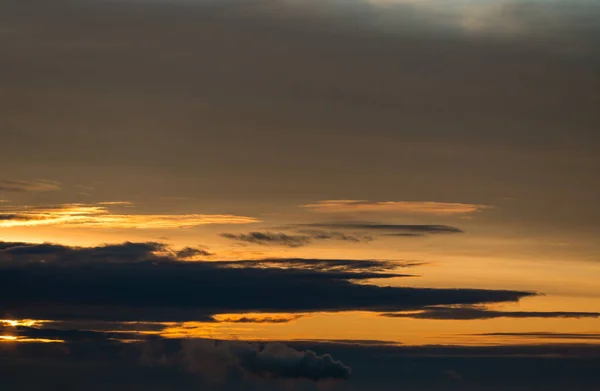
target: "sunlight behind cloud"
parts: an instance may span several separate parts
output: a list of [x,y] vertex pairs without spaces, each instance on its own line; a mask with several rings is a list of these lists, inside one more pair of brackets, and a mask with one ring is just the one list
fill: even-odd
[[211,224],[245,224],[259,222],[256,218],[226,214],[112,214],[106,206],[124,205],[123,201],[118,203],[78,204],[70,204],[42,207],[8,207],[0,208],[0,228],[55,225],[53,226],[92,228],[132,228],[147,229],[186,228]]

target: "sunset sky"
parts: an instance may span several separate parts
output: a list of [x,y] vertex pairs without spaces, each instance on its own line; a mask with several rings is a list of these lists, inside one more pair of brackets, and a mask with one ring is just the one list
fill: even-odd
[[587,0],[0,0],[0,391],[126,390],[163,391],[214,390],[599,391],[600,383],[600,1]]

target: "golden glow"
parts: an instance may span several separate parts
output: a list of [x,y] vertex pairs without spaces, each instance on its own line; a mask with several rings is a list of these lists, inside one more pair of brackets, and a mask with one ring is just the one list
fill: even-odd
[[428,214],[439,215],[449,215],[464,214],[476,212],[491,208],[492,206],[475,204],[432,202],[418,202],[396,201],[375,202],[363,200],[326,200],[311,204],[303,205],[303,207],[315,212],[328,213],[367,212],[387,212]]
[[0,325],[2,326],[17,327],[33,327],[40,326],[44,323],[48,323],[48,321],[38,320],[26,319],[14,320],[4,319],[0,319]]
[[108,210],[107,206],[131,206],[125,202],[105,202],[96,204],[68,204],[46,207],[0,207],[0,213],[12,216],[0,221],[0,228],[43,226],[53,225],[51,226],[89,228],[129,228],[152,229],[185,228],[213,224],[245,224],[259,222],[256,218],[226,214],[170,214],[166,215],[154,214],[113,214]]
[[17,336],[5,335],[0,335],[0,343],[4,342],[27,343],[65,343],[65,340],[55,339],[33,338],[21,337]]

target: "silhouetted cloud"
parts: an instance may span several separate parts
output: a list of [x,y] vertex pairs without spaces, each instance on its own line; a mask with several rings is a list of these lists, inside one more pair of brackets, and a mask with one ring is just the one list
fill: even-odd
[[109,244],[92,247],[74,247],[48,243],[0,242],[0,263],[15,262],[19,264],[30,263],[59,263],[63,264],[72,263],[76,264],[101,262],[105,263],[138,262],[154,260],[167,260],[170,253],[169,247],[163,243],[153,242],[143,242],[139,243],[127,242],[119,244]]
[[241,234],[223,233],[221,236],[225,238],[244,242],[262,245],[281,245],[289,247],[299,247],[304,246],[310,243],[310,237],[302,235],[289,235],[284,233],[262,232],[251,232],[248,234]]
[[214,254],[206,250],[207,249],[192,247],[186,247],[182,249],[175,252],[175,257],[178,258],[182,259],[191,258],[198,256],[207,256],[214,255]]
[[418,236],[436,234],[446,234],[465,233],[460,229],[455,227],[444,225],[426,225],[404,224],[386,224],[366,222],[350,222],[346,223],[317,223],[298,225],[318,228],[356,230],[370,231],[380,233],[387,235],[412,236]]
[[382,314],[382,316],[388,317],[422,319],[443,320],[478,320],[502,318],[595,318],[600,317],[600,312],[569,312],[553,311],[549,312],[537,311],[497,311],[479,307],[434,307],[410,313],[392,313]]
[[301,235],[290,235],[285,233],[265,232],[251,232],[247,234],[240,234],[224,233],[220,236],[230,239],[250,243],[262,245],[279,245],[293,248],[305,246],[310,244],[314,241],[329,240],[334,240],[358,243],[359,242],[368,242],[373,238],[365,235],[355,235],[338,232],[330,232],[319,230],[300,230]]
[[85,248],[69,247],[50,244],[0,243],[0,312],[12,314],[16,318],[45,319],[69,319],[151,321],[175,321],[211,319],[213,314],[244,313],[250,312],[289,313],[356,310],[384,312],[421,309],[435,305],[480,304],[518,300],[534,293],[517,291],[474,289],[438,289],[378,286],[355,282],[386,278],[402,275],[390,271],[391,262],[357,261],[292,260],[284,269],[285,260],[266,260],[277,267],[265,267],[256,262],[184,262],[174,258],[169,247],[159,243],[128,243]]
[[26,181],[20,180],[0,180],[0,191],[17,192],[40,192],[53,191],[60,190],[60,183],[56,182],[57,181],[39,180]]
[[271,268],[287,268],[302,269],[318,271],[362,272],[387,272],[392,271],[398,268],[404,268],[424,265],[424,262],[404,261],[367,260],[329,259],[284,258],[283,258],[271,258],[259,260],[227,261],[220,262],[220,264],[232,267]]
[[284,315],[270,316],[260,315],[262,316],[254,315],[242,315],[238,316],[224,315],[217,315],[213,317],[216,322],[223,323],[248,323],[261,324],[259,323],[276,324],[289,323],[299,319],[303,317],[303,315]]

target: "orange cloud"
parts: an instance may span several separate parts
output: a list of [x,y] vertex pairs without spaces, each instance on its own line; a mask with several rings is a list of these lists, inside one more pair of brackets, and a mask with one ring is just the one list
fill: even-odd
[[148,229],[187,228],[211,224],[245,224],[259,222],[257,218],[224,214],[115,214],[108,211],[108,206],[122,205],[131,205],[120,201],[119,203],[78,204],[68,204],[52,206],[19,208],[11,207],[0,208],[0,228],[51,225],[70,227],[107,228],[131,228]]
[[430,214],[439,215],[449,215],[473,213],[492,208],[491,206],[478,204],[452,203],[424,201],[413,202],[405,201],[381,201],[381,202],[362,200],[326,200],[301,206],[315,212],[326,213],[368,212],[385,212],[408,213]]

